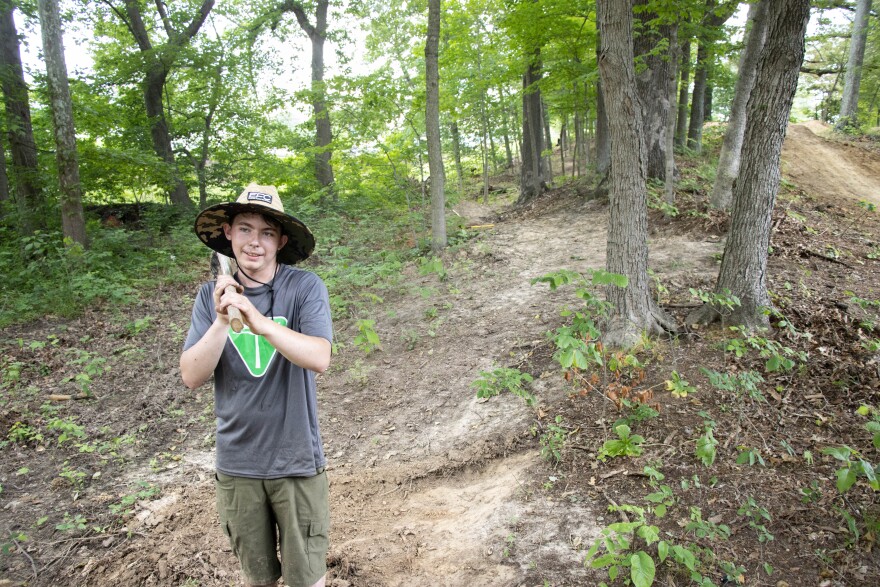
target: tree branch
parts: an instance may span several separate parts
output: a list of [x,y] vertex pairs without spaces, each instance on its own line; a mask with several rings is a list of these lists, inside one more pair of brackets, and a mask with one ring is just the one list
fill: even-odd
[[178,46],[182,46],[191,40],[199,30],[212,10],[215,0],[204,0],[197,14],[189,25],[174,44]]
[[812,67],[808,66],[802,65],[800,69],[800,73],[806,73],[820,76],[824,75],[835,74],[839,74],[845,72],[845,67],[831,68]]
[[312,39],[318,32],[315,27],[308,20],[308,18],[301,3],[293,0],[286,0],[279,5],[279,11],[282,13],[293,12],[298,23],[304,32]]
[[168,17],[165,8],[165,3],[161,0],[155,0],[154,2],[166,32],[169,39],[176,39],[177,34],[173,27],[171,22]]
[[125,0],[126,12],[128,16],[128,20],[127,24],[139,47],[142,52],[150,51],[152,48],[149,37],[143,22],[139,6],[136,0]]

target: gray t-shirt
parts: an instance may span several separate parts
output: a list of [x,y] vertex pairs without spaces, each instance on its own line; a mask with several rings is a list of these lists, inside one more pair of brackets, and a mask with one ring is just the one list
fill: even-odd
[[[215,414],[217,418],[216,467],[220,472],[234,476],[268,479],[292,476],[312,476],[318,468],[326,465],[317,416],[315,373],[293,364],[274,349],[264,337],[253,334],[246,328],[238,335],[229,328],[226,344],[215,372]],[[263,314],[300,333],[324,338],[332,342],[332,326],[327,289],[321,279],[313,273],[282,264],[274,280],[274,303],[269,286],[246,288],[244,293]],[[200,340],[216,318],[213,299],[214,281],[201,286],[193,308],[191,326],[184,345],[184,351]]]

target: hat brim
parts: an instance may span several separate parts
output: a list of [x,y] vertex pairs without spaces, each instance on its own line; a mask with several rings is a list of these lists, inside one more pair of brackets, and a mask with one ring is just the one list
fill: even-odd
[[277,260],[283,264],[293,265],[309,257],[315,249],[315,238],[305,224],[293,216],[274,210],[263,205],[232,202],[214,205],[203,210],[196,218],[194,228],[199,239],[210,248],[226,256],[233,257],[231,243],[226,237],[222,227],[224,223],[230,223],[235,215],[246,212],[256,213],[273,219],[281,225],[282,233],[288,237],[288,242],[277,252]]

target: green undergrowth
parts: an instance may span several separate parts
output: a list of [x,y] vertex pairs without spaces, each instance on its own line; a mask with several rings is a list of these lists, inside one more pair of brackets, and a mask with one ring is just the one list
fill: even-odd
[[86,309],[108,303],[118,307],[133,303],[164,283],[182,283],[194,280],[199,270],[194,260],[205,257],[204,248],[193,236],[191,217],[152,221],[148,218],[139,228],[103,226],[96,218],[87,223],[89,249],[65,240],[59,230],[38,231],[31,236],[23,237],[10,224],[0,224],[0,271],[5,276],[0,282],[0,295],[5,301],[0,308],[0,328],[48,315],[71,317],[79,315]]

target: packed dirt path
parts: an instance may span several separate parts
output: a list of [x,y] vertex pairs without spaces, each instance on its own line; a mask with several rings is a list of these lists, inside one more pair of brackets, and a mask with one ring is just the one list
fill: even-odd
[[880,206],[880,157],[860,147],[847,144],[838,140],[829,140],[832,131],[830,127],[818,121],[790,125],[784,145],[782,170],[783,176],[808,193],[830,198],[839,197],[865,201]]
[[[356,333],[354,320],[336,316],[337,338],[343,342],[330,370],[319,379],[319,406],[331,485],[331,587],[374,587],[416,585],[521,586],[526,569],[568,569],[568,577],[556,585],[584,585],[584,549],[597,535],[607,505],[583,500],[554,500],[534,490],[535,480],[555,482],[553,469],[542,456],[534,431],[544,429],[548,419],[541,406],[544,398],[565,396],[566,383],[552,367],[534,374],[532,389],[539,399],[533,408],[509,393],[481,401],[472,383],[494,367],[531,368],[550,365],[547,331],[564,323],[559,311],[578,302],[570,290],[556,291],[529,281],[558,269],[582,271],[605,266],[607,205],[564,190],[520,212],[505,212],[509,199],[486,207],[468,199],[454,210],[479,236],[449,251],[444,258],[445,275],[405,268],[405,288],[370,308],[383,348],[366,355],[351,343]],[[164,474],[162,500],[141,503],[128,540],[105,545],[105,552],[92,553],[85,547],[66,563],[72,585],[236,585],[238,567],[219,528],[213,504],[213,453],[195,448],[186,454],[181,465]],[[877,162],[847,163],[846,147],[827,144],[804,127],[794,125],[786,142],[784,174],[813,194],[839,188],[843,197],[876,198]],[[724,243],[719,238],[651,233],[650,268],[665,283],[684,285],[714,280]],[[828,173],[824,185],[813,171]],[[209,384],[198,393],[210,397]]]
[[[557,269],[585,270],[604,267],[606,208],[596,202],[571,202],[492,226],[476,245],[461,250],[448,259],[449,277],[442,283],[435,275],[413,278],[413,288],[438,288],[436,297],[405,299],[386,312],[395,317],[378,321],[384,350],[361,365],[362,377],[353,376],[351,370],[337,369],[321,383],[326,437],[333,464],[332,509],[334,513],[333,554],[356,562],[364,585],[515,585],[522,570],[505,560],[506,537],[516,531],[517,548],[532,550],[531,563],[540,566],[544,557],[568,557],[574,570],[580,569],[582,554],[571,548],[572,540],[586,543],[596,536],[595,513],[587,504],[563,508],[526,495],[521,481],[543,464],[528,431],[540,414],[509,393],[480,402],[471,383],[495,367],[522,367],[531,354],[546,346],[545,332],[560,323],[559,310],[575,299],[549,293],[547,285],[530,285],[530,280]],[[660,239],[652,250],[652,267],[668,278],[681,271],[712,272],[719,243],[681,239]],[[544,372],[532,385],[539,397],[565,393],[559,372]],[[405,334],[425,323],[438,307],[434,336],[423,336],[413,345]],[[472,223],[486,224],[477,205],[462,206]]]

